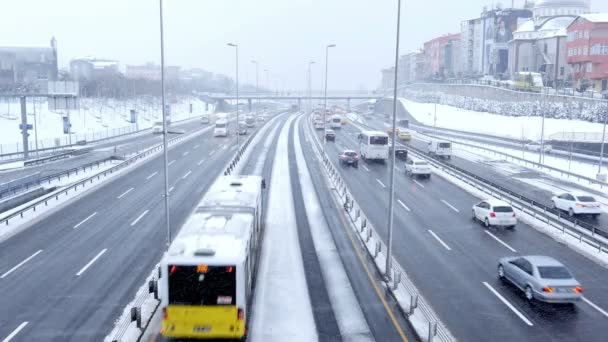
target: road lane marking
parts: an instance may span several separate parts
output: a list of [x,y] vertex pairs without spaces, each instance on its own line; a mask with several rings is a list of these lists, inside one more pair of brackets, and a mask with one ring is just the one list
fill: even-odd
[[4,342],[8,342],[12,340],[19,332],[27,326],[29,322],[25,321],[26,322],[22,322],[14,331],[1,341]]
[[397,201],[405,210],[410,211],[411,211],[410,208],[405,205],[402,201],[398,199]]
[[386,188],[386,186],[378,179],[375,180],[384,188]]
[[97,215],[97,212],[95,212],[93,213],[77,224],[72,228],[75,229],[77,228],[86,222],[93,217]]
[[443,246],[446,250],[451,251],[451,248],[441,239],[431,230],[429,229],[428,231],[439,243],[443,245]]
[[185,179],[192,173],[190,170],[189,170],[185,175],[180,178]]
[[194,149],[196,149],[201,145],[197,144],[192,148]]
[[76,274],[76,276],[80,276],[83,273],[108,250],[106,249],[104,249],[100,252]]
[[204,159],[200,160],[197,164],[199,167],[204,161]]
[[173,186],[169,188],[168,192],[170,193],[174,188],[174,186]]
[[441,202],[442,202],[447,206],[453,210],[458,213],[460,212],[459,209],[456,208],[448,202],[442,199],[441,198]]
[[490,285],[486,282],[483,282],[484,286],[485,286],[501,301],[512,311],[523,321],[529,326],[533,326],[533,323],[529,320],[511,304]]
[[150,210],[146,210],[136,218],[131,224],[131,226],[133,226],[137,224],[139,220],[143,218],[149,211]]
[[155,172],[149,175],[146,179],[147,180],[151,179],[153,177],[157,174],[158,174],[158,171]]
[[213,150],[209,152],[209,156],[212,156],[214,154],[215,150]]
[[398,170],[398,171],[403,173],[404,171],[404,170],[396,166],[395,165],[395,169]]
[[168,166],[171,166],[175,161],[176,160],[171,160],[168,164]]
[[485,232],[498,242],[514,253],[518,252],[517,251],[509,245],[490,232],[486,230]]
[[598,311],[603,315],[607,317],[608,317],[608,312],[607,312],[586,298],[584,297],[582,297],[583,301],[584,301],[592,307]]
[[120,199],[126,195],[133,190],[135,189],[132,187],[117,197],[117,199]]
[[4,278],[9,275],[20,267],[22,266],[29,261],[42,252],[44,250],[39,250],[24,260],[20,263],[15,266],[0,276],[0,279]]
[[420,187],[425,188],[425,186],[419,182],[415,179],[413,180],[414,182],[415,183],[420,186]]
[[361,165],[362,167],[363,168],[367,171],[369,172],[370,171],[365,165]]

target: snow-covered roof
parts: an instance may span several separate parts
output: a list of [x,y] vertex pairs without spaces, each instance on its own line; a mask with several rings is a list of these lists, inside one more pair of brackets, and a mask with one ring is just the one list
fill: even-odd
[[531,20],[528,20],[518,27],[515,33],[524,32],[534,32],[535,30],[535,25],[534,20],[530,19]]
[[591,22],[598,23],[604,22],[608,22],[608,13],[591,13],[587,14],[582,14],[579,16]]
[[539,31],[559,30],[567,28],[576,18],[577,17],[571,16],[565,16],[563,17],[558,17],[552,18],[546,21],[540,26]]

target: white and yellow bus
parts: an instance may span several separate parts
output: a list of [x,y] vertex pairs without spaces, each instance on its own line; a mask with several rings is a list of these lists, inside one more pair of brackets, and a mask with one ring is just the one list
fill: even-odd
[[252,288],[257,263],[262,222],[263,194],[264,182],[262,178],[257,176],[222,176],[213,185],[184,224],[161,261],[161,276],[159,280],[159,286],[163,316],[161,334],[169,338],[222,338],[239,339],[245,337],[247,331],[246,322],[251,308]]

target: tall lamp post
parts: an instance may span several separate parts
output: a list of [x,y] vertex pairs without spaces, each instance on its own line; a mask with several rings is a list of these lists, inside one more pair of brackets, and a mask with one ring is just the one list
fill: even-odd
[[258,102],[256,108],[256,118],[259,114],[258,111],[259,103],[260,105],[259,92],[258,94],[259,88],[259,72],[258,74],[259,68],[259,63],[255,60],[250,61],[256,65],[256,95],[258,98]]
[[233,47],[235,47],[236,58],[235,59],[236,89],[236,113],[237,129],[236,140],[237,148],[237,152],[238,154],[239,142],[239,122],[240,124],[239,117],[239,82],[238,61],[238,44],[230,43],[226,45]]
[[165,215],[167,239],[167,248],[171,243],[171,236],[169,208],[169,186],[168,163],[168,145],[167,141],[168,131],[166,116],[165,93],[165,77],[164,54],[164,40],[163,17],[163,0],[159,0],[160,14],[160,35],[161,69],[161,100],[162,108],[163,130],[163,147],[164,169],[164,193]]
[[309,95],[309,111],[312,112],[313,105],[312,104],[312,77],[311,68],[314,63],[315,65],[315,61],[309,61],[308,66],[308,89]]
[[270,70],[268,69],[264,69],[264,71],[266,74],[266,80],[267,84],[266,82],[269,92],[271,87],[270,82]]
[[392,276],[391,270],[392,268],[392,243],[393,235],[394,217],[393,213],[394,209],[394,181],[395,159],[396,124],[397,94],[397,82],[399,54],[400,24],[401,0],[398,0],[397,17],[395,52],[394,85],[393,89],[392,128],[391,156],[390,181],[389,210],[388,208],[388,232],[387,251],[385,271],[384,277],[387,282],[391,280]]
[[[337,47],[336,46],[336,44],[330,44],[326,46],[325,71],[324,92],[324,107],[323,116],[324,130],[325,132],[326,126],[326,122],[327,100],[327,95],[328,73],[328,54],[329,48]],[[326,136],[324,132],[323,136],[323,152],[325,152]]]

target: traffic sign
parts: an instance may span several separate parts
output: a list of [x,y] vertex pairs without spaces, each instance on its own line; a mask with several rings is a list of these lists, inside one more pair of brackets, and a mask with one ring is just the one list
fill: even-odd
[[[27,124],[26,127],[27,130],[29,130],[33,129],[33,125],[31,124]],[[23,130],[23,124],[19,124],[19,129]]]

